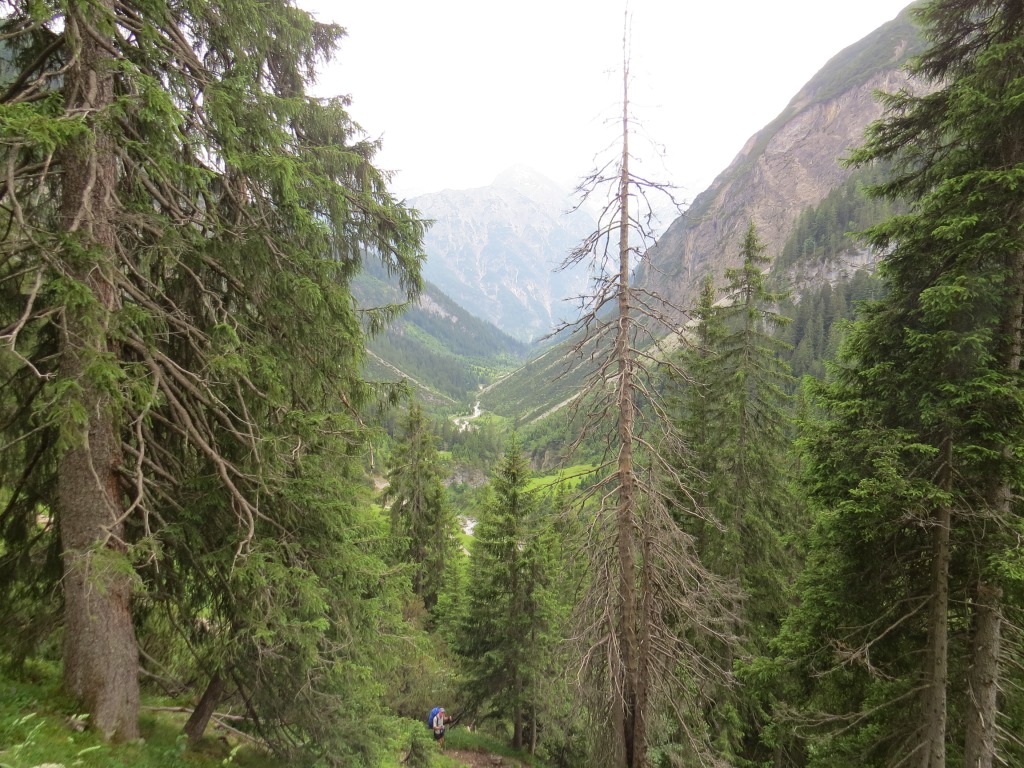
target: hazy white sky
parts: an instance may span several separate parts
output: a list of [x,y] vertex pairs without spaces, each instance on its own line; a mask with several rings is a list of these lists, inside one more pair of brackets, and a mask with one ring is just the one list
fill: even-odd
[[[378,164],[396,172],[393,187],[400,196],[488,185],[503,169],[522,162],[569,188],[593,167],[618,134],[614,122],[620,110],[624,1],[609,0],[297,0],[323,20],[337,22],[348,30],[339,56],[324,69],[317,92],[352,96],[351,116],[372,135],[384,138]],[[794,94],[829,58],[895,16],[911,0],[858,0],[852,3],[815,0],[630,0],[632,55],[631,110],[649,138],[638,134],[633,144],[646,158],[641,173],[679,186],[689,202],[734,158],[748,137],[776,116]],[[663,161],[646,149],[653,142],[661,148]]]

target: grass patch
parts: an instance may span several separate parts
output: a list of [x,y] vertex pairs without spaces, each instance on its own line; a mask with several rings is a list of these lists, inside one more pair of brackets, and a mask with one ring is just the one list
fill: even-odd
[[209,735],[196,750],[188,750],[181,730],[187,716],[180,713],[142,711],[140,718],[141,739],[128,743],[108,744],[95,732],[75,730],[74,721],[84,720],[76,704],[59,691],[59,674],[57,666],[31,662],[26,667],[27,675],[18,679],[0,676],[0,768],[28,768],[47,764],[79,768],[171,768],[184,765],[200,768],[229,765],[244,768],[276,768],[284,764],[270,756],[236,740]]
[[527,484],[527,490],[549,490],[560,485],[566,490],[575,490],[582,482],[593,479],[596,466],[589,464],[580,464],[559,470],[558,473],[532,476]]
[[[447,731],[446,738],[446,749],[463,750],[503,756],[535,768],[548,768],[546,764],[524,750],[517,750],[510,747],[506,741],[481,731],[470,732],[464,728],[456,727]],[[443,763],[444,768],[451,766],[459,766],[459,763],[453,761],[449,763]]]

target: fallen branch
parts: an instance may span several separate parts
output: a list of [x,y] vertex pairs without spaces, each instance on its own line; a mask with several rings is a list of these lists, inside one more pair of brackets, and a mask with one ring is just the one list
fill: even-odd
[[[194,713],[194,708],[190,708],[181,706],[144,706],[143,709],[148,711],[167,712],[181,713],[190,715]],[[216,719],[239,721],[249,721],[248,716],[242,715],[235,715],[223,713],[215,713],[211,716]]]

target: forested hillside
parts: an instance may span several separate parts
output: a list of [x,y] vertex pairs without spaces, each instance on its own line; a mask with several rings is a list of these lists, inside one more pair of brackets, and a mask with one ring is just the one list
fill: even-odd
[[[416,388],[418,397],[441,404],[461,404],[470,399],[477,390],[503,372],[519,365],[527,354],[527,345],[505,334],[489,322],[476,318],[428,282],[424,282],[423,290],[416,300],[382,330],[372,334],[367,343],[366,375],[384,381],[409,380]],[[354,282],[354,292],[360,305],[367,309],[394,304],[402,299],[401,286],[389,278],[383,269],[370,264]]]
[[904,211],[905,207],[897,202],[873,196],[868,192],[886,177],[887,167],[872,166],[855,170],[843,184],[832,191],[817,205],[804,209],[793,228],[789,238],[771,265],[771,281],[774,287],[788,293],[781,303],[782,312],[793,319],[781,332],[781,337],[791,348],[781,355],[788,361],[796,378],[806,375],[822,378],[825,374],[825,362],[835,359],[844,328],[843,321],[852,320],[860,303],[879,298],[883,292],[882,282],[874,275],[879,256],[861,236],[868,228]]
[[[1024,521],[1020,501],[1024,487],[1024,13],[1018,0],[925,0],[831,61],[652,249],[642,204],[664,186],[639,172],[631,156],[630,55],[623,50],[620,132],[605,169],[580,187],[603,214],[564,262],[592,275],[579,310],[543,347],[528,348],[466,312],[422,279],[427,220],[392,194],[374,142],[357,127],[350,99],[313,97],[314,76],[344,36],[287,0],[175,3],[96,0],[64,3],[10,2],[0,14],[0,150],[6,160],[0,212],[0,768],[181,765],[431,767],[514,765],[541,768],[991,768],[1024,765]],[[897,89],[867,105],[864,91],[877,84]]]

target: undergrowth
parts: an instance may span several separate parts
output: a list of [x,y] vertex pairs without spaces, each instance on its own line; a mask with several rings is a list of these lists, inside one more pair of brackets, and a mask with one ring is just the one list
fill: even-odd
[[59,687],[59,671],[56,665],[39,662],[28,662],[16,678],[0,672],[0,768],[34,768],[39,765],[66,768],[151,768],[235,766],[242,768],[275,768],[282,764],[266,754],[225,735],[212,732],[195,750],[187,750],[185,738],[181,730],[187,716],[181,713],[151,711],[144,708],[140,718],[141,738],[128,743],[110,744],[87,728],[87,719],[72,700],[62,694]]

